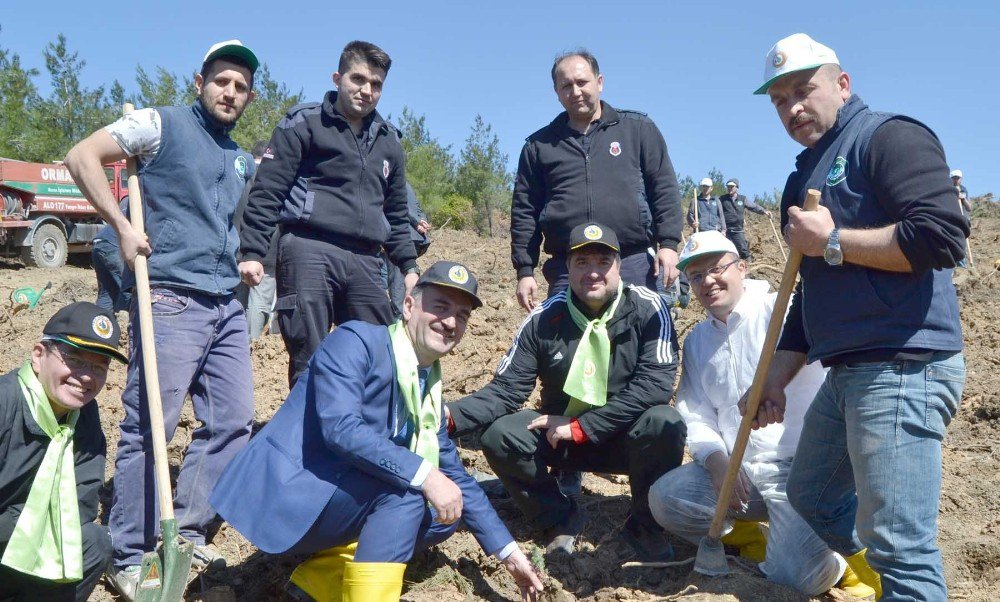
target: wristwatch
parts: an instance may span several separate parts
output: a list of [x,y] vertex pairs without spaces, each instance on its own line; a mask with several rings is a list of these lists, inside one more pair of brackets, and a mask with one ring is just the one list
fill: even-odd
[[824,258],[827,264],[833,266],[840,266],[843,261],[843,255],[840,243],[840,232],[838,228],[834,228],[829,235],[826,247],[824,253]]

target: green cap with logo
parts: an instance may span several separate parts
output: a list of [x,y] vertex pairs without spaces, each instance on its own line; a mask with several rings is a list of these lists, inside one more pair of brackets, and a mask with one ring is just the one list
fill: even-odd
[[442,260],[435,263],[420,276],[415,286],[436,285],[456,289],[465,293],[471,298],[474,309],[481,307],[483,303],[477,294],[478,284],[477,280],[465,266],[456,262]]

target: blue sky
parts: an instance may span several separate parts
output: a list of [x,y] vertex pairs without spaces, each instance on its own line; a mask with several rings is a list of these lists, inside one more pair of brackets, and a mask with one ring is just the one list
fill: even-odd
[[43,69],[42,47],[61,32],[88,63],[80,77],[91,87],[117,79],[133,90],[135,66],[162,66],[182,76],[193,72],[211,43],[236,36],[253,48],[275,77],[315,101],[328,89],[341,47],[354,38],[380,44],[395,60],[378,110],[398,116],[404,105],[425,116],[432,135],[459,150],[477,113],[494,126],[513,171],[524,138],[548,122],[560,111],[548,74],[552,58],[561,51],[585,45],[598,57],[605,76],[604,99],[615,106],[648,112],[664,133],[677,173],[700,178],[713,166],[742,180],[744,194],[767,193],[783,184],[799,148],[783,131],[767,99],[750,94],[761,82],[765,52],[780,37],[801,31],[834,48],[853,80],[853,89],[873,108],[909,114],[931,126],[942,140],[951,166],[961,168],[973,196],[997,189],[989,178],[1000,163],[1000,121],[995,112],[1000,94],[998,35],[1000,1],[843,1],[832,3],[741,2],[588,2],[333,2],[191,1],[123,3],[116,6],[89,2],[4,0],[0,6],[0,45],[20,54],[25,64]]

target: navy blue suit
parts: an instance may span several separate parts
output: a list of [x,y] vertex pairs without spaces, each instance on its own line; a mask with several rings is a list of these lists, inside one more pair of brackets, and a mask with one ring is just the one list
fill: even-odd
[[[403,400],[395,376],[395,364],[387,327],[351,320],[326,337],[280,410],[225,470],[209,500],[221,516],[258,547],[268,553],[313,552],[358,540],[357,561],[406,562],[416,550],[445,540],[456,528],[432,522],[432,513],[420,490],[409,485],[423,461],[418,455],[391,441],[394,410]],[[441,471],[460,487],[463,495],[463,519],[485,551],[492,555],[514,540],[477,484],[465,471],[442,418],[439,433]]]

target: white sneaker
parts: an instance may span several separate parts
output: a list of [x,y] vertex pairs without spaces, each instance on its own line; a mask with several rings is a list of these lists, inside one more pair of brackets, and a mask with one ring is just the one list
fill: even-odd
[[113,586],[120,594],[124,598],[129,602],[133,602],[135,598],[138,585],[140,569],[140,565],[132,565],[120,570],[109,566],[107,574],[109,580]]
[[212,545],[207,544],[205,545],[195,545],[192,560],[192,567],[200,571],[224,569],[227,565],[227,559]]

